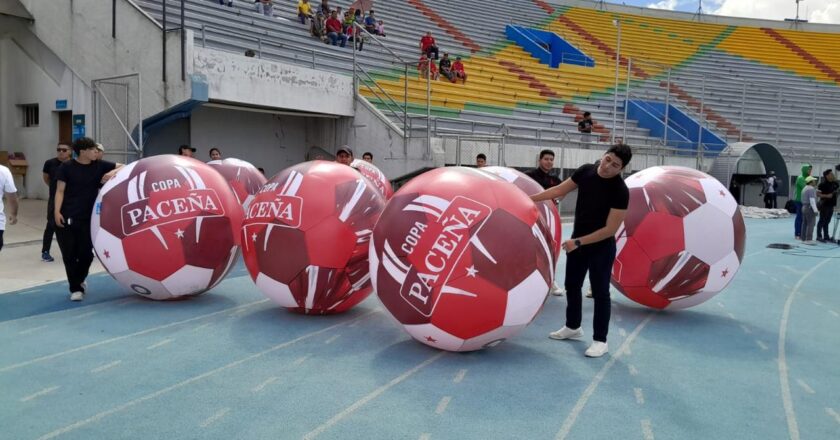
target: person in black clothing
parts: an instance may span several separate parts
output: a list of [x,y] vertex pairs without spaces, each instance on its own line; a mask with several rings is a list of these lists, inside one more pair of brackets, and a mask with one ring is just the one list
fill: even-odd
[[180,146],[178,150],[178,154],[182,156],[193,157],[195,152],[196,152],[196,149],[188,145],[185,144]]
[[823,172],[823,179],[818,188],[818,200],[819,218],[817,226],[817,241],[824,242],[830,239],[828,231],[828,227],[837,202],[837,192],[839,187],[832,169],[828,169]]
[[439,62],[439,70],[440,74],[444,76],[451,82],[455,83],[455,78],[454,74],[451,69],[452,63],[449,57],[448,53],[444,53],[443,56]]
[[122,165],[103,160],[94,160],[97,155],[97,143],[90,138],[82,137],[73,142],[73,149],[77,157],[64,163],[58,168],[54,212],[57,240],[60,247],[71,294],[71,301],[82,301],[85,293],[85,282],[93,257],[93,249],[90,233],[90,221],[93,208],[101,185],[112,177]]
[[55,234],[54,211],[54,204],[56,188],[56,174],[61,164],[69,160],[71,156],[69,144],[64,143],[59,143],[56,149],[57,153],[55,158],[50,159],[45,162],[42,169],[42,177],[44,182],[49,188],[49,193],[47,211],[47,222],[43,237],[41,257],[42,261],[47,262],[53,262],[54,258],[50,254],[53,236]]
[[616,253],[615,233],[624,219],[629,202],[629,190],[620,175],[633,156],[629,146],[617,144],[607,150],[598,164],[586,164],[577,169],[570,178],[558,185],[530,197],[535,201],[561,198],[575,189],[579,190],[577,200],[572,238],[564,242],[562,246],[567,254],[565,285],[568,299],[565,326],[549,335],[553,339],[581,338],[582,303],[581,290],[587,271],[594,295],[593,342],[584,354],[588,357],[600,357],[608,352],[607,338],[611,305],[609,292],[610,276]]
[[537,182],[545,189],[547,189],[560,184],[560,179],[556,176],[549,174],[554,167],[554,161],[555,155],[552,150],[545,149],[540,152],[538,166],[539,167],[524,173]]
[[581,140],[583,142],[591,142],[591,135],[594,124],[594,122],[591,117],[591,112],[584,112],[582,120],[578,122],[578,132],[582,133]]

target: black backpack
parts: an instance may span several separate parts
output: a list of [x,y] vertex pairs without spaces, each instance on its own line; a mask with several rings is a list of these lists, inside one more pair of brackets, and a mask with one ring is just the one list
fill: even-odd
[[792,200],[788,200],[785,205],[784,207],[789,213],[794,214],[796,213],[796,206],[794,201]]

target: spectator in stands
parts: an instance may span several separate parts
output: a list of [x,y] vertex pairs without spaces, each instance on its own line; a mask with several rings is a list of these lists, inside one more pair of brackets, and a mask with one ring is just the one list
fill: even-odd
[[448,53],[444,53],[442,58],[439,62],[439,68],[440,74],[447,78],[451,82],[455,82],[455,78],[453,73],[451,69],[451,61],[449,57]]
[[467,75],[465,71],[464,66],[461,60],[461,57],[456,57],[455,61],[452,65],[452,71],[454,75],[454,79],[453,82],[457,81],[457,79],[461,79],[465,85],[467,77]]
[[308,0],[300,0],[298,4],[298,17],[301,23],[302,24],[306,24],[306,20],[312,18],[312,12],[311,5]]
[[[430,63],[430,59],[424,54],[420,56],[417,68],[419,77],[422,79],[429,78],[432,80],[436,80],[440,77],[436,66],[434,63]],[[428,70],[431,69],[431,71]]]
[[333,46],[337,45],[338,41],[341,41],[340,47],[346,47],[347,35],[343,31],[342,25],[338,18],[338,11],[332,11],[330,18],[326,20],[326,24],[327,36]]
[[364,21],[365,30],[372,34],[377,34],[376,26],[377,24],[377,20],[375,16],[374,10],[370,10],[367,16]]
[[364,152],[363,155],[362,159],[367,162],[372,163],[373,163],[373,156],[371,152]]
[[321,13],[325,16],[329,16],[331,10],[329,4],[329,0],[322,0],[319,9]]
[[344,14],[343,19],[343,29],[344,33],[349,35],[353,30],[352,26],[355,20],[355,15],[356,10],[353,8],[349,8],[349,10]]
[[353,162],[353,153],[351,149],[347,145],[343,145],[337,149],[336,153],[336,157],[335,162],[350,166],[349,165]]
[[323,12],[319,10],[313,20],[311,20],[310,31],[311,35],[326,43],[329,43],[327,36],[325,25],[325,17]]
[[837,192],[840,187],[837,182],[832,169],[826,169],[823,173],[823,181],[819,184],[817,194],[818,200],[819,218],[817,226],[817,241],[824,242],[830,240],[828,229],[837,201]]
[[431,32],[427,32],[426,35],[421,38],[420,43],[420,52],[430,58],[432,53],[434,53],[434,59],[438,61],[439,55],[438,46],[437,48],[435,39],[432,36]]
[[223,0],[219,0],[219,4],[222,5],[228,4],[226,5],[229,7],[233,7],[233,0],[226,0],[228,1]]
[[[362,19],[361,10],[352,8],[348,11],[349,19],[345,20],[344,26],[345,28],[345,32],[348,36],[348,40],[352,40],[354,44],[354,49],[362,52],[365,38],[355,24],[361,25]],[[351,11],[353,15],[349,15]]]
[[583,113],[583,118],[578,124],[578,131],[582,134],[581,138],[581,142],[591,142],[592,138],[591,135],[594,122],[591,117],[591,113],[587,111]]
[[273,17],[273,11],[272,0],[255,0],[255,9],[257,12],[269,17]]
[[220,160],[222,160],[222,157],[221,153],[219,149],[214,147],[209,150],[209,154],[211,161]]
[[377,35],[382,37],[386,37],[384,25],[384,22],[381,20],[377,21],[376,30]]
[[255,51],[251,49],[247,49],[244,54],[247,57],[251,57],[251,58],[255,57],[256,53]]
[[196,152],[196,149],[185,144],[179,147],[178,154],[182,156],[191,157],[193,157],[195,152]]
[[483,153],[479,153],[476,157],[476,167],[479,168],[485,167],[487,159],[485,154]]

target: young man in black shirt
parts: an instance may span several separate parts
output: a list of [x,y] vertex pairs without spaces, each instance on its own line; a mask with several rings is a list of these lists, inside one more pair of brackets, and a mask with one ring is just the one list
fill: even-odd
[[832,169],[828,169],[823,172],[823,180],[819,185],[817,194],[819,202],[818,206],[819,210],[819,218],[817,226],[817,241],[824,242],[830,239],[828,231],[828,227],[836,205],[837,197],[838,184]]
[[611,305],[609,293],[610,276],[616,253],[615,233],[624,219],[629,202],[629,192],[620,174],[633,157],[629,146],[618,144],[609,148],[598,164],[586,164],[577,169],[571,177],[559,185],[530,197],[535,201],[561,198],[577,188],[578,192],[572,238],[562,243],[567,255],[565,286],[568,298],[565,327],[549,335],[553,339],[569,339],[583,336],[581,325],[582,306],[581,289],[588,271],[594,298],[593,343],[585,352],[586,357],[600,357],[608,352],[607,337]]
[[42,250],[41,257],[43,262],[51,262],[55,260],[50,254],[53,235],[55,234],[54,211],[54,206],[56,187],[57,182],[56,177],[58,169],[62,164],[70,159],[71,155],[69,145],[65,143],[59,143],[56,149],[57,153],[55,158],[50,159],[45,162],[42,169],[42,177],[44,182],[49,188],[49,193],[47,211],[47,222],[42,241]]
[[[560,184],[560,179],[553,175],[549,174],[554,166],[554,160],[555,156],[553,151],[547,149],[540,152],[538,167],[525,173],[525,174],[533,179],[545,189],[551,188],[556,185]],[[551,294],[557,296],[563,296],[563,291],[555,282],[551,288]],[[555,201],[555,205],[557,205],[558,201]]]
[[97,144],[91,138],[81,137],[72,144],[77,157],[62,164],[57,171],[57,184],[55,196],[54,217],[57,238],[66,272],[72,301],[82,301],[85,293],[85,282],[93,257],[93,249],[90,232],[90,221],[93,208],[101,185],[112,177],[122,165],[103,160],[94,160],[97,156]]
[[592,120],[590,112],[584,112],[582,120],[578,122],[578,132],[582,133],[581,142],[591,142],[591,137],[592,129],[594,125],[594,121]]

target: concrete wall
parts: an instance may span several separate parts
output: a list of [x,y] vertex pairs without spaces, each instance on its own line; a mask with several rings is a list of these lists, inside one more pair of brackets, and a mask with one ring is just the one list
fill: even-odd
[[268,61],[196,46],[192,59],[191,72],[204,77],[209,87],[209,99],[213,101],[243,103],[251,105],[336,115],[353,116],[353,85],[350,77],[304,67]]

